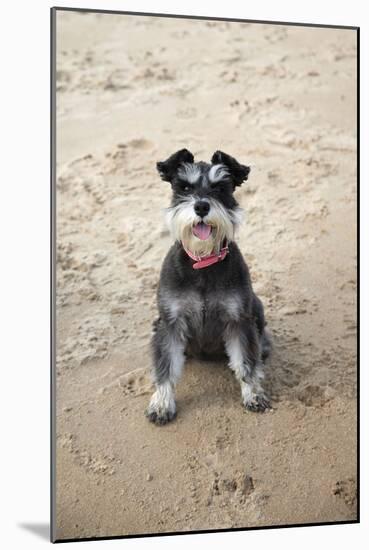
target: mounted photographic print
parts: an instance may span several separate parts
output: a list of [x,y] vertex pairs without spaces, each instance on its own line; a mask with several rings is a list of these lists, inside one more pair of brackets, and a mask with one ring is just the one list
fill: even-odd
[[52,242],[52,541],[58,541],[354,522],[358,522],[357,487],[357,211],[358,28],[204,18],[53,8],[51,12]]

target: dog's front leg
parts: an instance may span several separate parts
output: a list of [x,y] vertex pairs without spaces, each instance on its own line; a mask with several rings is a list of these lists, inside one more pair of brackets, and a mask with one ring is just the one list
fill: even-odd
[[256,412],[261,412],[271,407],[268,399],[261,385],[260,381],[263,377],[263,364],[260,357],[261,353],[259,338],[256,329],[247,323],[229,327],[225,339],[225,346],[227,354],[229,358],[229,366],[235,373],[236,377],[240,383],[243,405],[248,410]]
[[152,341],[153,353],[154,358],[153,371],[156,390],[151,399],[148,407],[145,413],[149,420],[159,425],[165,424],[173,419],[176,414],[176,409],[174,389],[175,385],[181,374],[185,360],[184,350],[185,346],[183,338],[178,333],[175,326],[167,324],[161,319],[156,326]]

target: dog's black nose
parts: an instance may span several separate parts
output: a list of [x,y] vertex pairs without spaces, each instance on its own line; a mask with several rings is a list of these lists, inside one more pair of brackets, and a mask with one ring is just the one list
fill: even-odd
[[196,214],[201,217],[205,217],[208,213],[210,209],[210,205],[208,201],[204,200],[200,200],[195,203],[194,208]]

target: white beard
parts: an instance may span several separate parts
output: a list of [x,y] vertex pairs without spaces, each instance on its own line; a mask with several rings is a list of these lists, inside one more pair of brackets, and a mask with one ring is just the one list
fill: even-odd
[[[243,216],[242,208],[238,207],[231,211],[226,210],[222,204],[213,199],[208,199],[210,206],[209,213],[202,219],[194,212],[194,205],[197,200],[193,197],[189,197],[176,206],[166,209],[166,222],[174,240],[182,242],[183,246],[193,254],[199,256],[205,256],[219,252],[223,245],[224,240],[230,242],[234,239],[236,227],[241,223]],[[193,234],[193,226],[202,221],[213,227],[210,236],[205,240],[201,240]]]

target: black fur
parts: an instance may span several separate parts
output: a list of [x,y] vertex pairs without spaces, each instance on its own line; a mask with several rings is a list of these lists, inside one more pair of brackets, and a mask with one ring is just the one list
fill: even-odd
[[[254,369],[258,363],[260,351],[258,344],[260,336],[264,333],[265,324],[263,304],[253,291],[248,268],[236,243],[232,241],[229,245],[229,253],[224,260],[208,268],[197,270],[193,270],[193,262],[184,251],[180,243],[175,243],[170,249],[164,261],[161,272],[157,298],[160,318],[156,322],[156,335],[153,341],[154,359],[156,366],[160,355],[161,341],[164,334],[175,330],[165,306],[165,296],[170,295],[176,296],[197,293],[198,299],[203,305],[202,319],[201,324],[191,318],[191,308],[180,322],[185,322],[187,327],[187,354],[198,356],[225,355],[223,336],[226,331],[235,329],[237,325],[241,325],[248,351],[248,356]],[[220,304],[222,296],[226,294],[230,289],[237,294],[242,304],[242,313],[239,320],[235,321],[229,317]],[[156,381],[160,384],[163,380],[163,369],[155,369]]]
[[232,176],[232,179],[235,186],[240,186],[243,182],[247,180],[250,172],[250,167],[240,164],[236,159],[229,155],[223,152],[218,150],[213,155],[211,161],[212,164],[223,164],[228,167]]
[[180,164],[184,162],[193,163],[194,159],[193,155],[187,149],[183,149],[178,151],[172,155],[165,161],[158,162],[156,166],[162,179],[165,181],[171,181],[175,175],[178,168]]

